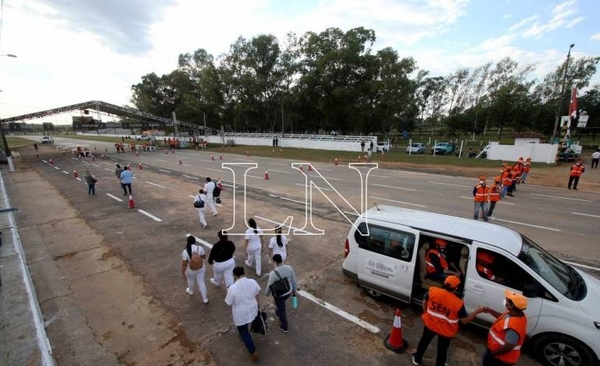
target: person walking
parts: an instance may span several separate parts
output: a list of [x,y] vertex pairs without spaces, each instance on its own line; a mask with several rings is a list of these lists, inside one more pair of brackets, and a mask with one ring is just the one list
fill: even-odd
[[235,251],[235,246],[233,242],[228,239],[227,231],[221,230],[218,233],[219,241],[213,245],[208,259],[208,263],[213,266],[213,278],[210,279],[211,283],[216,286],[220,286],[223,278],[227,287],[231,286],[234,282],[233,275],[233,269],[235,266],[235,261],[233,255]]
[[[600,149],[596,149],[596,150],[591,156],[591,169],[597,169],[600,158]],[[36,150],[37,152],[37,149]]]
[[495,219],[495,216],[493,216],[494,211],[496,204],[501,198],[501,192],[500,177],[496,177],[495,176],[493,185],[490,187],[489,194],[489,207],[487,213],[487,218],[490,219]]
[[133,172],[129,169],[126,165],[120,175],[120,180],[124,193],[123,195],[126,196],[127,194],[132,195],[132,188],[131,183],[132,185]]
[[245,248],[247,257],[245,264],[251,268],[253,260],[255,264],[256,275],[261,278],[261,255],[262,245],[263,237],[262,239],[263,231],[257,225],[255,220],[251,217],[248,221],[248,228],[245,233]]
[[38,147],[37,143],[34,143],[33,147],[34,147],[36,154],[38,151]]
[[526,178],[528,177],[531,167],[531,159],[529,156],[523,164],[522,169],[522,171],[520,183],[525,184]]
[[194,198],[194,202],[202,202],[200,207],[196,207],[197,213],[198,211],[199,220],[200,224],[205,228],[207,227],[207,223],[205,218],[206,202],[206,196],[203,190],[201,189],[200,188],[198,195]]
[[268,246],[270,250],[270,257],[272,257],[276,254],[280,255],[283,261],[285,261],[287,257],[287,250],[288,238],[282,234],[282,228],[283,227],[279,226],[275,228],[275,232],[276,236],[271,238]]
[[[280,322],[279,328],[282,332],[287,333],[289,332],[286,310],[286,302],[290,295],[295,296],[298,287],[295,272],[291,266],[283,264],[283,260],[280,254],[276,254],[271,258],[275,264],[275,269],[270,273],[265,295],[268,296],[272,295],[276,306],[276,315]],[[279,280],[287,281],[289,289],[288,291],[280,294],[275,294],[271,286]]]
[[120,180],[121,173],[123,172],[123,168],[119,165],[121,164],[116,164],[116,167],[115,172],[114,172],[117,179]]
[[505,311],[501,313],[487,307],[483,307],[483,312],[489,313],[497,319],[489,330],[487,344],[487,349],[483,356],[482,366],[507,366],[517,364],[521,353],[521,348],[525,340],[527,327],[527,318],[524,312],[527,306],[527,298],[520,294],[505,289],[505,296],[504,303]]
[[570,172],[568,184],[568,187],[569,191],[572,187],[574,190],[578,190],[577,186],[580,178],[583,173],[584,173],[585,169],[585,168],[582,164],[582,160],[577,160],[576,164],[575,164],[570,168]]
[[483,221],[488,222],[487,206],[487,202],[489,201],[490,188],[486,184],[485,180],[486,180],[485,176],[480,176],[479,184],[473,188],[474,204],[474,219],[478,221],[479,212],[480,210],[482,215]]
[[97,180],[94,175],[91,174],[89,170],[86,170],[84,177],[85,180],[88,186],[88,195],[95,195],[95,187]]
[[460,284],[460,279],[455,276],[448,276],[444,282],[444,288],[435,287],[431,287],[424,297],[423,302],[423,313],[422,318],[424,325],[423,332],[415,353],[412,353],[411,357],[413,364],[417,366],[421,365],[422,359],[428,346],[436,335],[438,338],[437,353],[435,366],[445,366],[447,358],[447,351],[450,345],[451,341],[458,332],[459,328],[459,322],[466,324],[472,321],[477,315],[483,311],[483,308],[479,307],[469,315],[465,310],[464,303],[455,293]]
[[203,190],[204,190],[206,197],[206,202],[208,205],[213,215],[213,216],[217,216],[218,213],[215,205],[215,201],[213,195],[214,190],[216,185],[215,186],[215,182],[212,181],[210,177],[207,177],[204,186]]
[[182,262],[181,271],[183,278],[187,280],[187,285],[186,292],[191,296],[193,295],[194,283],[197,282],[204,304],[208,304],[209,302],[207,295],[207,289],[204,280],[206,269],[203,262],[206,257],[204,249],[200,246],[196,244],[196,238],[192,235],[187,236],[187,243],[185,248],[182,252]]
[[252,361],[257,361],[259,356],[249,331],[249,326],[258,314],[259,305],[258,300],[258,296],[261,289],[257,282],[253,279],[249,279],[245,277],[244,271],[243,267],[238,266],[233,269],[233,276],[235,281],[232,285],[228,287],[225,299],[226,304],[232,306],[232,314],[234,323],[249,353]]

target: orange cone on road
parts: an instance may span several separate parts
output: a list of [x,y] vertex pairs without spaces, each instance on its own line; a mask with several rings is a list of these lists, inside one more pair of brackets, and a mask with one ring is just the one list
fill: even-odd
[[182,166],[182,160],[180,157],[178,161],[180,166],[181,164]]
[[139,158],[139,155],[137,151],[135,153],[137,158],[138,156]]
[[396,309],[392,329],[390,335],[386,339],[384,343],[385,347],[397,353],[404,353],[408,346],[408,342],[402,338],[401,319],[401,314],[400,309]]
[[101,155],[102,160],[105,160],[105,155]]
[[308,164],[308,169],[309,171],[313,171],[312,166],[311,164]]
[[219,154],[219,160],[223,160],[222,154]]
[[303,165],[300,165],[299,169],[302,173],[303,169]]
[[74,178],[78,178],[78,174],[76,170],[73,170]]
[[269,180],[268,170],[265,170],[264,180],[265,178],[265,180]]
[[171,153],[174,154],[175,154],[175,152],[174,148],[171,148]]
[[129,208],[131,209],[135,208],[135,203],[133,199],[132,195],[129,195]]
[[211,157],[211,161],[215,161],[214,154],[212,154]]
[[334,163],[335,166],[338,166],[338,160],[339,159],[335,158]]
[[143,166],[142,163],[139,163],[138,166],[139,170],[143,170]]
[[361,157],[359,154],[358,158],[358,162],[359,162],[363,161],[361,159]]
[[52,166],[53,166],[53,160],[51,159],[49,159],[49,165]]

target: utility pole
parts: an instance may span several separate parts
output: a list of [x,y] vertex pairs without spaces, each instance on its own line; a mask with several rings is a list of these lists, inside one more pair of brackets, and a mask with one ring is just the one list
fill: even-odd
[[[576,44],[571,44],[568,51],[565,68],[563,78],[562,84],[560,92],[560,97],[556,113],[556,115],[552,138],[554,140],[556,136],[558,127],[561,117],[561,113],[564,96],[566,83],[567,74],[568,70],[571,50]],[[560,146],[559,149],[560,151]]]
[[177,137],[178,136],[178,132],[176,116],[175,110],[174,112],[173,110],[172,115],[174,125],[175,137]]

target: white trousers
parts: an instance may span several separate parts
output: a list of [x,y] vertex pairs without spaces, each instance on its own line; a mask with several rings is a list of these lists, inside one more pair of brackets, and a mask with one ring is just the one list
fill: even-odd
[[212,283],[220,287],[223,278],[227,287],[231,286],[234,282],[233,274],[233,270],[235,266],[234,257],[228,260],[223,262],[213,262],[213,266],[214,276],[211,280]]
[[206,198],[205,203],[210,209],[213,215],[215,215],[218,213],[215,204],[214,197],[207,195]]
[[201,295],[204,301],[208,300],[207,295],[207,289],[204,280],[206,269],[204,265],[200,270],[194,271],[186,268],[186,273],[188,285],[189,290],[193,292],[194,290],[194,282],[197,282]]
[[261,276],[261,247],[259,247],[255,249],[249,249],[247,250],[248,258],[245,264],[250,267],[252,266],[252,262],[254,261],[255,263],[255,267],[257,276]]
[[205,209],[203,208],[199,209],[197,209],[199,217],[199,219],[200,223],[204,226],[208,225],[207,224],[205,217]]

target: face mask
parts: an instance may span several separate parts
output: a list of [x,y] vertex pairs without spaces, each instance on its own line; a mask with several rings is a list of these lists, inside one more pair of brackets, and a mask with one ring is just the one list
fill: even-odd
[[480,180],[479,183],[481,184],[485,184],[483,183],[485,182]]
[[504,308],[508,308],[509,306],[508,301],[507,303],[506,299],[507,298],[503,299],[503,306]]

